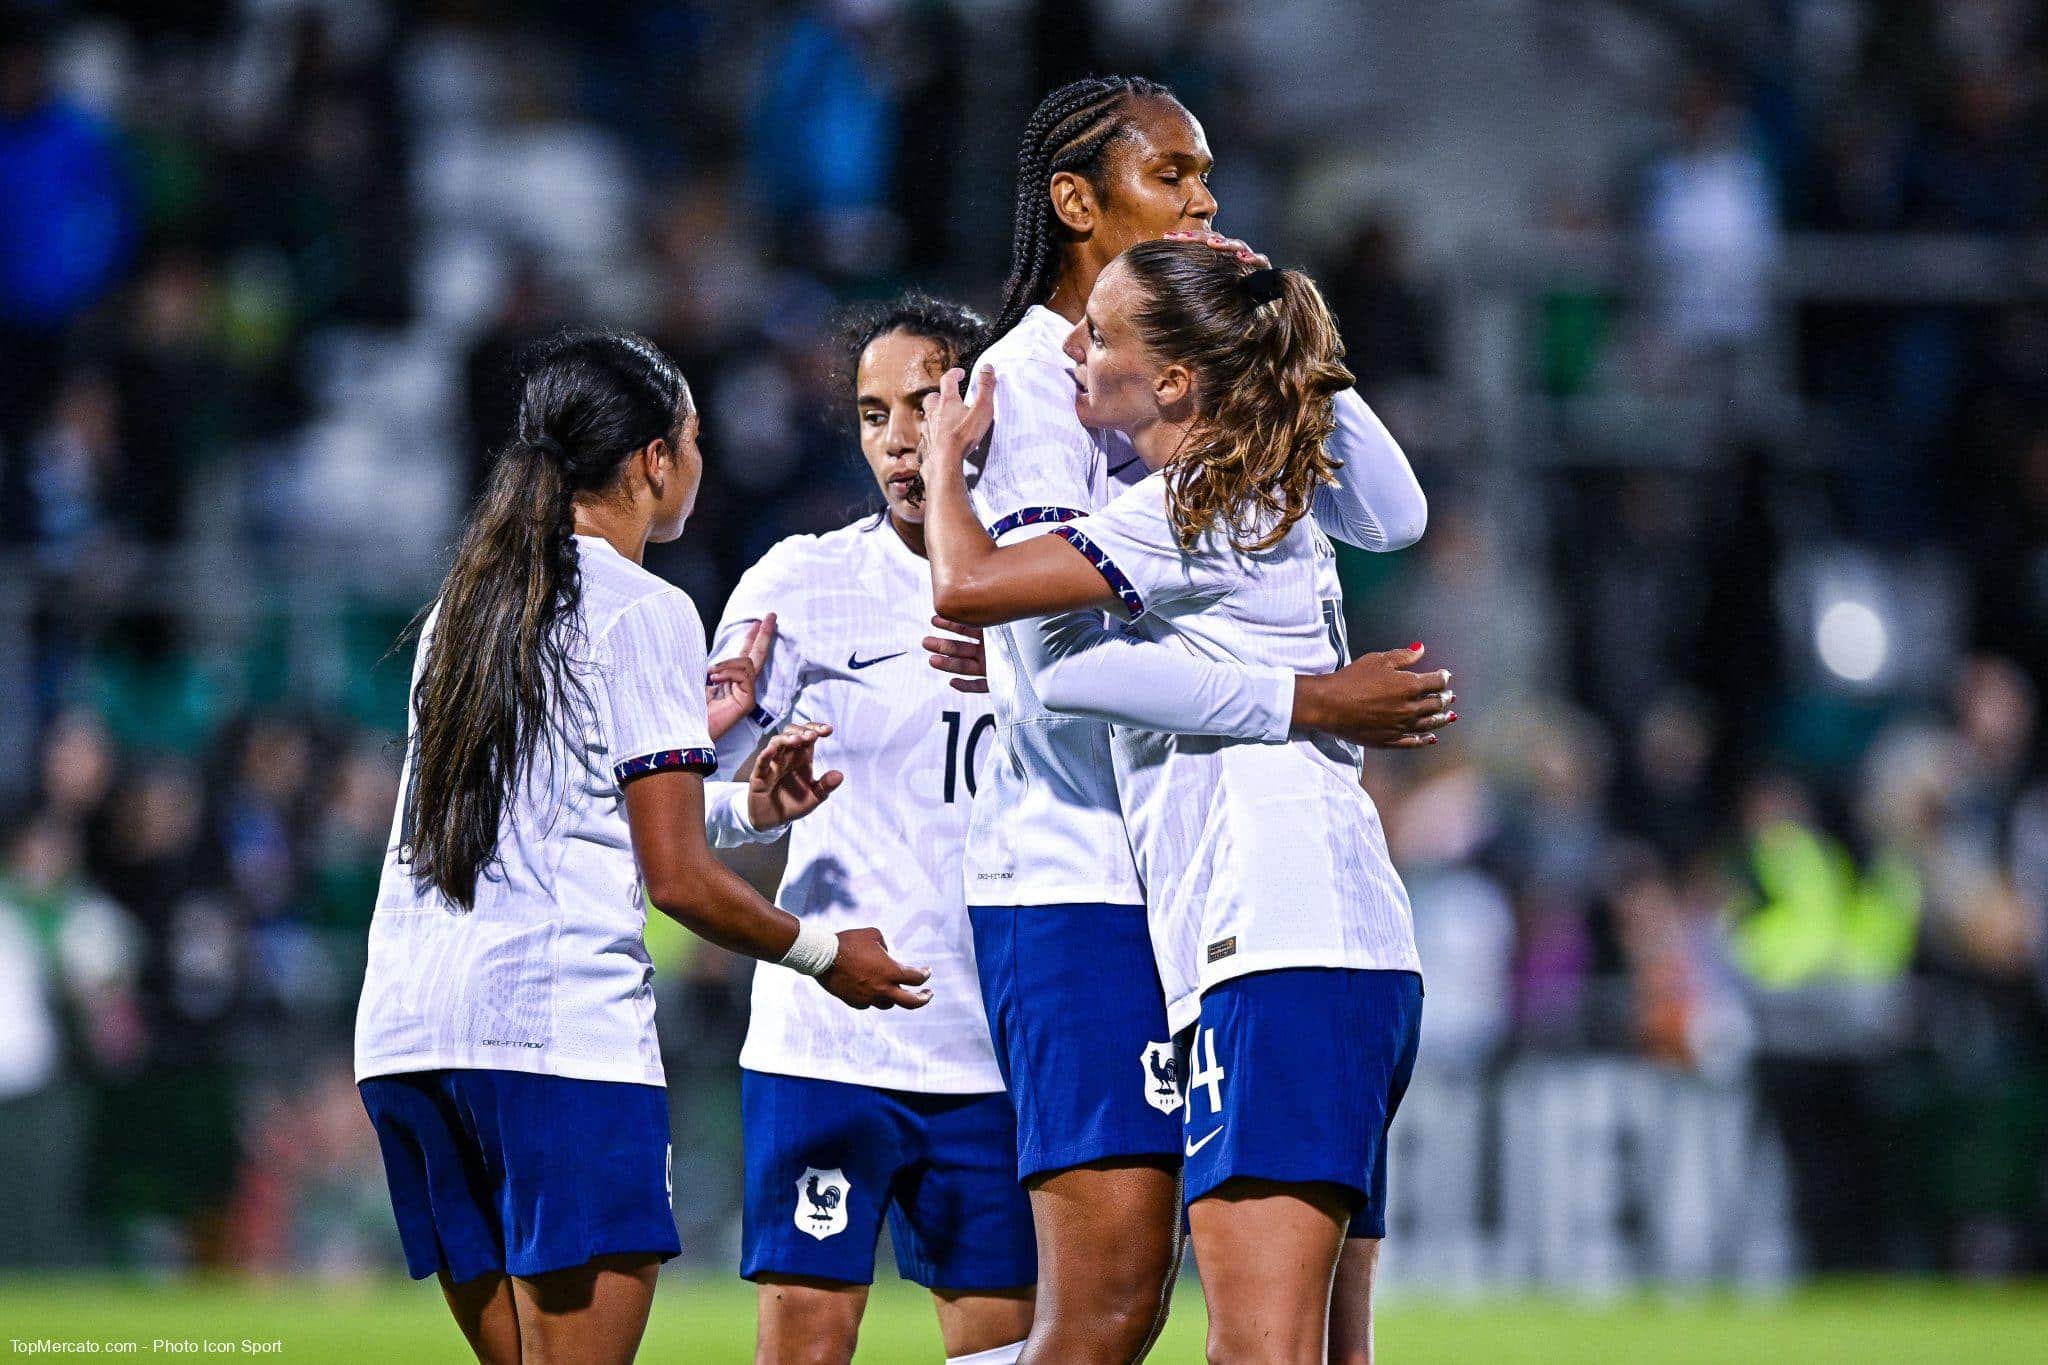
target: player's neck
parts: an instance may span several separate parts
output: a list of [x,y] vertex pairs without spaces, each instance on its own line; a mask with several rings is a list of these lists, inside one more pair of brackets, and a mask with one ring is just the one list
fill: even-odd
[[1134,450],[1148,470],[1156,472],[1172,462],[1184,449],[1190,437],[1194,423],[1192,417],[1179,421],[1159,419],[1128,432]]
[[1071,323],[1078,323],[1085,313],[1086,303],[1103,266],[1087,260],[1073,259],[1063,269],[1051,295],[1046,300],[1044,306]]
[[888,516],[890,526],[908,548],[921,559],[926,557],[924,525],[905,521],[892,512]]
[[574,510],[574,530],[576,534],[598,537],[605,540],[623,557],[636,564],[642,563],[650,527],[646,521],[631,515],[622,515],[610,508],[595,507],[579,501]]

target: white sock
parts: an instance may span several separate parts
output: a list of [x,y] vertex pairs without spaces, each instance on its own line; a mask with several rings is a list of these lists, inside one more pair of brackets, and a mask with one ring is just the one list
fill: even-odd
[[1015,1365],[1026,1342],[1020,1341],[963,1356],[948,1357],[945,1365]]

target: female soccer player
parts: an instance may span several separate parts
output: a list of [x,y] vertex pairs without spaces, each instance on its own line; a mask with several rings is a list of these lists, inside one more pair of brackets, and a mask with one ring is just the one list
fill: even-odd
[[[1449,674],[1404,672],[1420,651],[1370,655],[1333,674],[1213,661],[1104,631],[1097,612],[1027,620],[989,631],[989,677],[998,717],[996,762],[975,803],[966,852],[968,895],[985,1000],[1020,1122],[1020,1175],[1031,1185],[1041,1256],[1038,1308],[1025,1361],[1122,1365],[1142,1354],[1162,1315],[1178,1251],[1181,1136],[1164,1004],[1153,981],[1142,890],[1118,804],[1104,720],[1155,731],[1282,745],[1297,728],[1383,745],[1422,746],[1450,716]],[[1001,381],[993,432],[972,493],[974,509],[999,544],[1040,534],[1103,506],[1116,490],[1144,477],[1144,464],[1120,432],[1086,430],[1076,418],[1071,363],[1061,349],[1102,269],[1127,246],[1178,232],[1207,233],[1218,206],[1205,184],[1212,162],[1200,124],[1162,87],[1134,77],[1077,81],[1045,97],[1020,142],[1014,266],[984,362]],[[1427,507],[1401,452],[1362,400],[1341,394],[1330,444],[1342,471],[1315,492],[1314,515],[1333,536],[1375,550],[1398,549],[1420,537]]]
[[[1384,1236],[1385,1134],[1414,1064],[1422,994],[1410,912],[1350,743],[1308,736],[1272,746],[1119,728],[1114,745],[1117,782],[1146,898],[1158,970],[1185,1063],[1185,1198],[1210,1312],[1210,1359],[1297,1365],[1325,1361],[1334,1278],[1348,1232]],[[938,610],[983,625],[1053,612],[1103,608],[1194,655],[1315,672],[1343,666],[1342,603],[1332,549],[1310,511],[1336,467],[1325,445],[1336,422],[1333,398],[1350,385],[1334,323],[1311,281],[1189,241],[1134,245],[1097,279],[1081,322],[1067,338],[1082,423],[1123,433],[1149,473],[1100,512],[1061,524],[1050,536],[998,549],[971,509],[960,465],[1004,398],[994,371],[985,371],[971,408],[946,384],[930,403],[927,533]]]
[[846,338],[850,408],[884,508],[830,534],[785,539],[741,578],[716,633],[714,653],[735,653],[767,622],[777,641],[755,680],[757,709],[718,745],[722,770],[738,769],[773,726],[792,722],[829,729],[832,761],[849,775],[852,790],[793,828],[778,902],[812,926],[878,924],[897,953],[931,968],[934,1003],[909,1018],[846,1015],[785,970],[757,968],[742,1067],[747,1170],[742,1273],[759,1284],[759,1363],[850,1362],[873,1274],[877,1236],[886,1212],[901,1273],[933,1291],[948,1360],[990,1365],[1014,1361],[1030,1326],[1036,1265],[1029,1204],[1015,1178],[1016,1121],[988,1038],[962,892],[959,852],[992,722],[985,696],[952,687],[924,662],[932,620],[918,457],[924,403],[948,369],[971,356],[984,321],[964,308],[915,295],[853,314]]
[[500,457],[422,630],[411,692],[407,775],[381,881],[356,1032],[356,1075],[381,1147],[408,1266],[415,1278],[437,1274],[457,1323],[481,1360],[630,1361],[644,1330],[658,1263],[678,1252],[669,1196],[669,1128],[644,931],[644,898],[712,942],[817,978],[823,989],[854,1008],[924,1005],[923,973],[895,962],[872,927],[834,935],[771,906],[709,853],[707,824],[725,843],[809,812],[841,781],[837,773],[811,778],[810,751],[826,727],[799,727],[768,745],[748,787],[703,782],[715,762],[706,717],[704,632],[690,598],[639,566],[646,543],[679,536],[701,477],[697,417],[681,374],[639,337],[599,332],[558,338],[537,352],[525,377],[517,435]]

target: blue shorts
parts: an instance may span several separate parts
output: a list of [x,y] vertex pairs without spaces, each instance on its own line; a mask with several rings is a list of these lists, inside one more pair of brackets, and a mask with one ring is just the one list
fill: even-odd
[[666,1260],[681,1252],[671,1207],[669,1115],[664,1087],[482,1069],[445,1069],[367,1079],[358,1087],[379,1141],[408,1270],[417,1279],[445,1270],[456,1284],[491,1272],[527,1277],[582,1265],[598,1255],[647,1252]]
[[1005,1289],[1036,1283],[1036,1248],[1028,1199],[1014,1177],[1015,1123],[1006,1095],[915,1093],[747,1070],[742,1073],[746,1181],[741,1274],[750,1279],[772,1273],[865,1284],[873,1281],[877,1235],[886,1208],[900,1274],[933,1290]]
[[1386,1236],[1386,1137],[1416,1063],[1422,1000],[1421,978],[1412,972],[1310,968],[1270,971],[1227,980],[1204,993],[1199,1020],[1181,1035],[1181,1074],[1186,1078],[1185,1197],[1190,1203],[1238,1176],[1285,1182],[1332,1182],[1355,1195],[1351,1237]]
[[1180,1149],[1180,1098],[1174,1079],[1172,1045],[1143,906],[1073,904],[1018,907],[970,907],[979,974],[995,1051],[1018,1116],[1017,1171],[1020,1180],[1110,1158],[1167,1158],[1178,1164]]

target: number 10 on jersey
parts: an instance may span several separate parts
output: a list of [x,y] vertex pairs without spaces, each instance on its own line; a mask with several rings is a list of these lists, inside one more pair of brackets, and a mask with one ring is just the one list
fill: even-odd
[[994,718],[989,715],[978,716],[968,728],[963,745],[961,732],[965,718],[962,712],[949,710],[941,713],[946,730],[946,755],[944,764],[943,801],[954,803],[959,786],[964,784],[969,799],[975,794],[977,758],[981,743],[994,728]]

